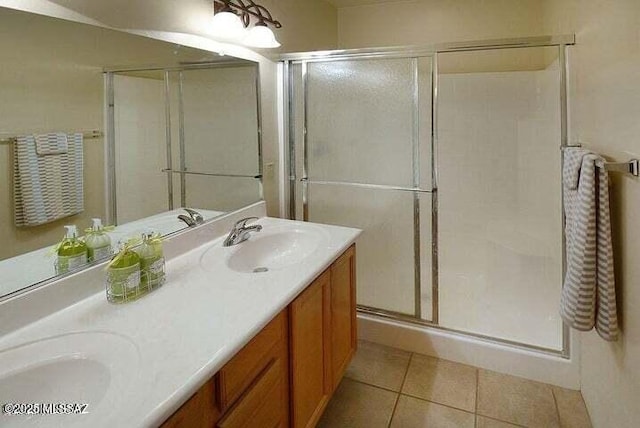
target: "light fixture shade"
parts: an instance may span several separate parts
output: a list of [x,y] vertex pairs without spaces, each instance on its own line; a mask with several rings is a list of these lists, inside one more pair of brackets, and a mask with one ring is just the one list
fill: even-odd
[[263,48],[276,48],[282,46],[276,39],[273,31],[264,24],[259,23],[249,30],[245,39],[244,40],[244,44],[252,47]]
[[240,18],[234,12],[222,11],[215,14],[212,20],[211,34],[216,37],[232,40],[240,40],[245,36],[246,32],[243,24]]

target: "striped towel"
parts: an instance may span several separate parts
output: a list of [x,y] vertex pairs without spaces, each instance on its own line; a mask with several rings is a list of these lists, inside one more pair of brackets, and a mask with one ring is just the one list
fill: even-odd
[[35,135],[36,145],[36,153],[41,156],[47,155],[68,153],[68,138],[66,133],[50,133],[48,134]]
[[575,329],[583,331],[591,330],[594,326],[601,337],[609,341],[616,341],[619,335],[617,318],[615,286],[608,187],[608,173],[602,168],[597,168],[596,164],[605,160],[601,157],[581,148],[570,148],[565,151],[563,171],[564,200],[566,224],[565,229],[567,266],[560,304],[560,313],[565,322]]
[[[58,219],[79,213],[84,210],[83,180],[83,136],[80,132],[76,134],[65,134],[66,144],[59,139],[57,134],[48,134],[44,136],[27,135],[18,137],[14,147],[14,222],[17,227],[35,226],[51,222]],[[65,153],[38,154],[38,139],[42,142],[41,146],[45,151],[58,152],[64,149]]]

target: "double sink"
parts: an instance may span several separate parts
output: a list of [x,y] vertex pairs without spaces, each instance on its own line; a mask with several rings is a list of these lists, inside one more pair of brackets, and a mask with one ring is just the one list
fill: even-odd
[[[106,416],[120,408],[129,398],[126,393],[141,371],[142,363],[137,344],[125,335],[107,331],[86,331],[49,337],[5,349],[0,351],[0,397],[4,402],[19,403],[89,403],[86,411],[93,416],[102,415]],[[250,239],[236,245],[224,248],[222,238],[215,241],[201,252],[199,264],[204,271],[230,275],[256,275],[254,280],[259,281],[259,275],[285,271],[309,260],[322,247],[327,247],[330,236],[322,227],[294,222],[286,225],[267,223],[261,232],[252,234]],[[17,416],[3,415],[2,426],[69,426],[86,424],[87,420],[83,415]],[[166,287],[171,287],[171,271]],[[145,298],[135,304],[144,305]]]

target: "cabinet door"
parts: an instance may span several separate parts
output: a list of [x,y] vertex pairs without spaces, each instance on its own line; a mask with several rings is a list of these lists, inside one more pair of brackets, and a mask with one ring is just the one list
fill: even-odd
[[329,312],[330,302],[330,271],[328,270],[321,275],[294,300],[290,307],[290,334],[292,394],[292,427],[297,428],[312,427],[316,425],[330,397],[332,386],[330,368],[330,350],[325,346],[330,340],[330,316]]
[[330,295],[331,335],[331,365],[332,389],[336,388],[353,356],[357,345],[356,307],[355,270],[355,247],[351,246],[331,267],[331,291]]

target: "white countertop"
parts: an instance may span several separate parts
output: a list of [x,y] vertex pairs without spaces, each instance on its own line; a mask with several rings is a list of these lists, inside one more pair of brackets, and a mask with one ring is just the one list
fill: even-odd
[[[211,246],[221,247],[222,236],[171,260],[167,263],[167,282],[163,287],[135,302],[122,305],[108,304],[103,291],[0,338],[0,351],[31,341],[74,332],[107,332],[117,334],[134,344],[137,349],[139,370],[128,382],[127,391],[122,391],[122,401],[112,408],[103,402],[93,407],[89,404],[89,414],[64,417],[80,426],[100,427],[127,426],[157,426],[175,411],[278,313],[284,308],[346,249],[354,242],[360,231],[355,229],[283,220],[265,217],[258,221],[266,232],[272,228],[290,228],[302,230],[322,230],[325,237],[323,244],[310,256],[289,268],[260,273],[240,273],[224,267],[224,261],[243,245],[218,249],[223,256],[203,269],[200,259]],[[24,417],[1,415],[0,426],[6,422],[17,422]],[[47,416],[47,426],[52,426],[54,416]],[[6,403],[8,397],[0,397]]]

